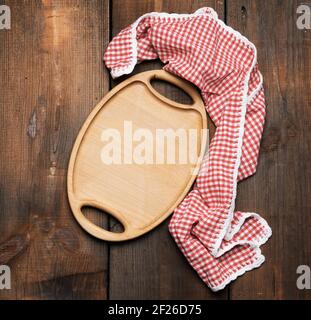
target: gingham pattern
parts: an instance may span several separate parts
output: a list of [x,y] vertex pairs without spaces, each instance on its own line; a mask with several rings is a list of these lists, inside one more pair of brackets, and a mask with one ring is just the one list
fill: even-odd
[[259,266],[264,260],[259,247],[271,236],[271,230],[265,220],[255,213],[234,212],[237,182],[253,174],[256,170],[260,141],[262,134],[265,115],[264,95],[261,76],[256,61],[256,49],[252,43],[218,19],[215,11],[210,8],[203,8],[190,15],[182,15],[159,13],[146,14],[118,34],[111,42],[105,54],[104,60],[113,77],[130,73],[139,61],[158,58],[165,63],[164,69],[186,79],[199,87],[206,106],[206,110],[217,127],[215,135],[211,142],[208,153],[204,159],[194,187],[175,211],[169,225],[169,229],[177,244],[193,267],[206,284],[214,291],[222,289],[231,281],[246,271]]

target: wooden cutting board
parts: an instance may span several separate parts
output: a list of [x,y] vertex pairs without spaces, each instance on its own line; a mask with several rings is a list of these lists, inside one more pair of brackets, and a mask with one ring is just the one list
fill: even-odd
[[[135,238],[151,230],[169,216],[189,191],[196,177],[196,172],[200,166],[205,151],[207,140],[206,131],[204,135],[201,130],[207,128],[206,114],[202,100],[196,89],[189,83],[162,70],[155,70],[138,74],[124,81],[108,93],[93,110],[84,123],[76,139],[70,158],[67,183],[69,202],[75,218],[84,229],[97,238],[110,241],[120,241]],[[81,209],[85,206],[94,207],[112,215],[123,224],[124,231],[120,233],[108,231],[94,224],[86,218]],[[177,103],[165,97],[155,90],[151,83],[153,79],[163,80],[176,86],[185,91],[194,100],[191,105]],[[163,140],[163,133],[190,133],[196,133],[196,141],[188,135],[187,142],[182,142],[182,134],[170,140]],[[188,160],[179,158],[180,150],[185,151],[185,143],[189,154]],[[177,157],[169,160],[169,152]],[[172,141],[176,143],[172,152]],[[196,161],[190,161],[191,156]]]

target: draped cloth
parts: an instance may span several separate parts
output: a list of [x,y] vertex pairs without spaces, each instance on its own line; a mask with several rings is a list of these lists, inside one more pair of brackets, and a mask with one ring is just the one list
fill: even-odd
[[265,118],[265,108],[263,80],[258,68],[256,48],[249,40],[219,20],[216,12],[210,8],[202,8],[191,14],[148,13],[142,16],[112,39],[105,53],[104,60],[114,78],[132,72],[136,64],[144,60],[159,59],[165,64],[164,69],[191,82],[200,89],[206,110],[216,127],[216,131],[204,158],[194,187],[175,210],[169,224],[169,230],[184,255],[205,283],[214,291],[222,290],[229,282],[247,271],[260,266],[265,259],[259,247],[268,240],[272,232],[266,221],[256,213],[235,211],[235,204],[238,182],[254,174],[256,170],[260,144]]

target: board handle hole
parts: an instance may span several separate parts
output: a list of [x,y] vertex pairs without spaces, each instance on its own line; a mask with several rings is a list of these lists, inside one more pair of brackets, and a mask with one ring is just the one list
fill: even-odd
[[183,90],[177,86],[167,81],[159,79],[151,79],[150,83],[153,88],[162,95],[167,98],[178,103],[189,105],[192,105],[194,102],[191,96],[189,95]]
[[112,215],[111,214],[107,212],[92,206],[86,205],[81,208],[81,210],[85,217],[94,224],[101,228],[106,230],[107,231],[118,233],[123,233],[125,229],[122,223]]

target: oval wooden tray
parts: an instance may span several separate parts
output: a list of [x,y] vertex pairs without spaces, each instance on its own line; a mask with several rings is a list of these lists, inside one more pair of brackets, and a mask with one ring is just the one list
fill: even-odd
[[[135,238],[147,232],[158,225],[169,216],[191,188],[196,176],[193,171],[199,168],[206,146],[206,134],[201,135],[201,130],[207,126],[205,109],[201,97],[195,88],[189,83],[162,70],[155,70],[138,74],[126,80],[117,86],[106,95],[93,110],[83,125],[76,139],[70,158],[67,183],[69,201],[73,213],[78,222],[87,232],[100,239],[111,241],[120,241]],[[154,134],[157,129],[197,129],[197,163],[175,164],[144,164],[130,163],[108,164],[103,161],[101,156],[104,145],[102,138],[103,131],[107,129],[116,129],[121,135],[121,142],[125,138],[124,121],[131,121],[134,130],[141,128],[147,129]],[[85,206],[91,206],[109,213],[121,222],[124,227],[124,232],[116,233],[103,229],[89,221],[80,210]],[[159,79],[173,84],[185,91],[194,100],[191,105],[180,104],[165,97],[156,91],[151,84],[151,79]],[[120,156],[124,158],[124,152],[122,148]]]

